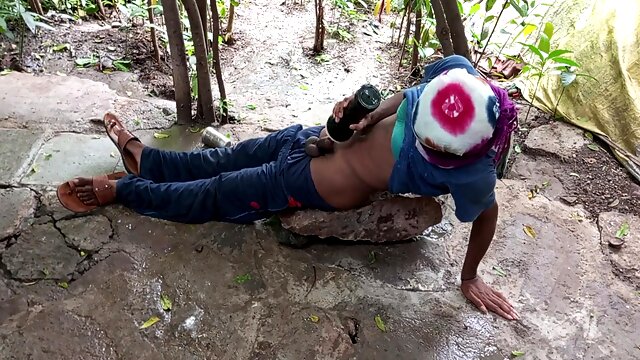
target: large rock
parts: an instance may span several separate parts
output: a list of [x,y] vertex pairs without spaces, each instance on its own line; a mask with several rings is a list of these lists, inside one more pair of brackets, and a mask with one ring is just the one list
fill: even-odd
[[14,234],[19,231],[23,223],[32,216],[35,210],[36,200],[32,192],[28,189],[6,189],[4,190],[0,190],[0,239],[5,238]]
[[432,198],[420,197],[391,197],[375,201],[369,205],[355,210],[334,212],[327,212],[316,210],[307,210],[295,212],[281,216],[283,227],[297,234],[317,236],[321,238],[334,237],[345,240],[366,240],[374,242],[402,241],[420,235],[428,228],[439,223],[442,219],[441,205]]
[[584,146],[588,143],[581,130],[562,122],[557,121],[550,124],[540,126],[531,130],[525,142],[526,146],[531,149],[557,156],[564,159],[573,157],[575,152]]
[[[629,281],[637,287],[640,287],[640,264],[637,259],[640,259],[640,218],[632,215],[609,212],[600,214],[598,222],[601,244],[605,253],[609,258],[613,267],[614,273]],[[626,235],[617,233],[627,227]],[[617,238],[616,235],[624,235]]]
[[43,225],[37,225],[22,233],[18,239],[17,243],[6,250],[2,257],[2,263],[14,279],[22,280],[51,279],[63,279],[74,271],[77,262],[81,259],[78,253],[67,246],[63,237],[51,224],[45,224]]
[[112,234],[112,230],[108,219],[103,216],[87,216],[89,217],[76,218],[68,220],[58,221],[58,228],[65,234],[67,244],[74,248],[90,252],[95,252],[101,249],[103,245],[107,243]]

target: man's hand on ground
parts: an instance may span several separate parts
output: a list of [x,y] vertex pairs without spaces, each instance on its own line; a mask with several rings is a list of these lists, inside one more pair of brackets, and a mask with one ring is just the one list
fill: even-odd
[[514,308],[504,296],[504,295],[488,286],[478,277],[474,278],[474,279],[462,281],[461,289],[465,297],[469,300],[479,309],[484,313],[487,313],[487,310],[491,311],[509,320],[517,320],[519,317]]

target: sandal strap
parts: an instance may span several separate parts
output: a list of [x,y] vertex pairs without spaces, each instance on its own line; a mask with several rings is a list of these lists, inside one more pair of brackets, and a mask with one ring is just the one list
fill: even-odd
[[93,191],[100,206],[109,204],[113,202],[113,197],[112,186],[107,175],[100,175],[92,178]]
[[122,129],[118,134],[117,137],[117,141],[118,147],[121,153],[126,152],[125,148],[128,143],[133,140],[138,141],[140,140],[137,137],[127,130]]

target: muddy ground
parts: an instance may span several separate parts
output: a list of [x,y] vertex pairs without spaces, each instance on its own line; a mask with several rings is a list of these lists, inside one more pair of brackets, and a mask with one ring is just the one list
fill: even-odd
[[[639,357],[640,271],[636,262],[640,251],[640,189],[606,150],[594,150],[582,132],[535,111],[525,121],[526,105],[521,103],[520,124],[507,178],[497,184],[501,211],[496,238],[480,270],[486,281],[507,294],[524,319],[515,323],[478,313],[459,293],[457,281],[470,227],[453,219],[450,199],[444,198],[444,220],[425,235],[408,242],[382,245],[317,240],[301,250],[278,244],[283,229],[270,225],[240,226],[212,223],[199,227],[146,219],[116,205],[81,218],[64,211],[56,201],[54,187],[76,174],[94,175],[122,167],[95,120],[108,110],[121,114],[126,124],[160,147],[174,149],[192,148],[200,139],[186,132],[164,141],[154,140],[153,133],[173,123],[169,70],[165,65],[152,64],[145,28],[113,29],[110,22],[84,22],[28,40],[26,66],[36,76],[14,73],[0,77],[0,227],[2,275],[0,281],[0,359],[393,359],[505,359],[522,350],[525,359],[635,359]],[[379,27],[367,19],[352,25],[353,42],[327,40],[327,55],[321,62],[307,52],[312,43],[313,5],[278,4],[257,0],[238,7],[234,46],[222,46],[223,72],[237,122],[221,128],[235,140],[261,135],[295,122],[311,125],[325,121],[334,102],[368,82],[391,91],[415,82],[404,69],[397,70],[399,52],[390,44],[389,18]],[[78,69],[73,61],[93,53],[107,53],[133,60],[132,71],[104,74],[94,68]],[[632,228],[622,248],[608,245],[625,222]],[[171,311],[162,309],[160,294],[167,294],[174,304]],[[68,43],[74,51],[53,52],[53,46]],[[146,329],[138,328],[153,315],[160,321]],[[385,323],[385,332],[376,325],[376,315]],[[528,225],[537,232],[533,237],[524,231]]]

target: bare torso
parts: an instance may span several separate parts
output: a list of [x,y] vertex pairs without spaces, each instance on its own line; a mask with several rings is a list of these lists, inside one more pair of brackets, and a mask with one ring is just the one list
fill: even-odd
[[311,171],[313,180],[320,195],[326,202],[338,209],[348,209],[358,207],[367,203],[371,195],[387,190],[394,162],[391,146],[391,138],[395,121],[395,114],[381,121],[371,128],[366,136],[354,137],[346,143],[335,145],[334,153],[314,158],[311,162]]

